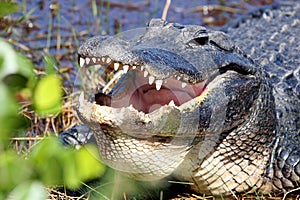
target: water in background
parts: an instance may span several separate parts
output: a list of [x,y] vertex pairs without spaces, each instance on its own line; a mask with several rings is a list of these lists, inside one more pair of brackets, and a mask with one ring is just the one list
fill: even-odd
[[[58,68],[73,69],[77,64],[77,49],[81,42],[94,35],[116,34],[121,31],[144,26],[152,18],[160,18],[163,12],[165,1],[157,0],[115,0],[109,1],[97,0],[75,1],[57,0],[53,1],[31,0],[19,0],[20,10],[17,14],[6,17],[0,21],[0,36],[7,38],[15,47],[35,63],[37,67],[43,69],[45,64],[44,57],[48,55],[53,58],[57,64]],[[168,11],[167,20],[171,22],[176,22],[184,24],[194,24],[210,26],[220,26],[235,18],[256,8],[268,4],[272,4],[273,0],[254,0],[245,2],[238,0],[223,1],[211,0],[202,1],[196,0],[182,1],[184,0],[173,0]]]

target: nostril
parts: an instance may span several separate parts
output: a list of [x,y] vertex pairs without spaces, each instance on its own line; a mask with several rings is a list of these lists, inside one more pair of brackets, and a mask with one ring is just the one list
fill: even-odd
[[111,97],[103,93],[99,92],[100,93],[96,93],[95,96],[95,100],[96,104],[100,105],[101,106],[111,106]]

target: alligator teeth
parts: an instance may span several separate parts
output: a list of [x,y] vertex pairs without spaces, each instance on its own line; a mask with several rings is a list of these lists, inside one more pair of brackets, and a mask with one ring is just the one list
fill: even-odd
[[157,80],[155,81],[156,85],[156,90],[160,90],[161,86],[162,86],[163,80]]
[[173,100],[171,100],[168,105],[171,106],[175,106],[175,104]]
[[90,58],[86,58],[85,61],[87,65],[89,64],[90,60]]
[[188,85],[186,84],[188,83],[182,82],[182,86],[181,84],[182,88],[184,88]]
[[92,60],[95,64],[96,62],[96,58],[93,57]]
[[114,63],[114,70],[117,71],[120,65],[119,63]]
[[102,60],[99,58],[96,60],[99,62]]
[[122,113],[126,112],[125,111],[125,107],[122,107],[120,111]]
[[79,98],[79,102],[82,103],[84,100],[84,93],[83,90],[80,94]]
[[149,85],[152,85],[154,83],[155,79],[153,76],[149,76]]
[[103,62],[105,62],[105,57],[102,57],[101,60]]
[[180,80],[181,77],[179,76],[177,76],[177,80]]
[[83,67],[85,62],[85,59],[84,58],[80,57],[80,67]]
[[111,59],[109,58],[108,59],[107,57],[106,62],[108,65],[111,61]]
[[134,65],[133,64],[132,69],[136,69],[136,66]]
[[144,71],[144,77],[147,77],[149,73],[146,71]]
[[141,71],[145,70],[144,69],[144,66],[141,66]]
[[129,65],[124,65],[123,67],[124,73],[127,73],[129,68]]

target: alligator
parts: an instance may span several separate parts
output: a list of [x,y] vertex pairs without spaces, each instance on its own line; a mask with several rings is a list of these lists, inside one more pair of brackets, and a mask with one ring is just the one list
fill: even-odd
[[281,192],[285,193],[300,187],[300,38],[300,3],[288,3],[259,10],[250,14],[221,30],[213,30],[197,25],[184,25],[177,23],[170,23],[161,19],[152,19],[146,27],[126,31],[114,36],[95,36],[85,41],[78,50],[80,67],[84,70],[97,66],[101,69],[93,72],[98,77],[109,80],[107,87],[80,95],[77,110],[83,124],[59,135],[65,144],[78,145],[86,143],[93,133],[96,140],[102,160],[109,166],[137,180],[150,181],[162,179],[171,175],[182,181],[188,181],[195,192],[206,194],[227,196],[235,193],[254,192],[268,193],[273,192]]

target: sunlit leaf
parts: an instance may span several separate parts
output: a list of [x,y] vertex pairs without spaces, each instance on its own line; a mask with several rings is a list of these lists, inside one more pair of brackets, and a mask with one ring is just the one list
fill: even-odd
[[99,155],[97,149],[93,146],[87,145],[80,149],[76,155],[76,160],[77,164],[81,170],[79,171],[78,175],[84,180],[85,180],[91,177],[100,177],[105,171],[104,165],[100,163]]
[[17,11],[19,8],[18,4],[17,4],[13,2],[6,2],[0,1],[0,17],[2,17],[6,15],[11,14]]
[[61,79],[55,74],[51,74],[41,79],[38,83],[34,91],[33,97],[34,105],[35,108],[37,112],[44,115],[45,114],[53,114],[58,112],[61,110],[62,102],[62,88]]
[[38,144],[34,149],[30,156],[30,159],[34,164],[36,168],[35,172],[39,178],[44,184],[49,185],[56,185],[65,184],[69,188],[77,188],[85,181],[93,178],[100,177],[104,172],[105,168],[94,155],[95,154],[90,152],[95,152],[96,148],[81,148],[80,150],[70,149],[65,147],[61,145],[57,138],[47,138]]
[[2,80],[7,76],[13,74],[19,74],[29,79],[29,78],[33,76],[33,67],[31,63],[23,56],[15,52],[11,45],[6,42],[2,39],[0,37],[0,80]]
[[35,182],[23,182],[23,183],[18,185],[9,195],[9,200],[11,199],[16,200],[34,200],[32,199],[40,200],[47,199],[47,193],[43,184],[37,181],[33,181]]

